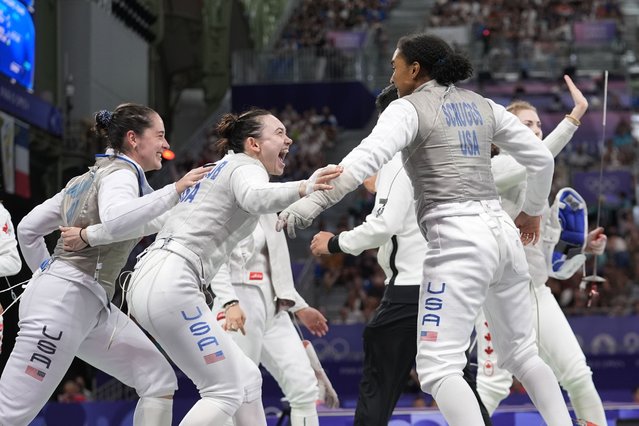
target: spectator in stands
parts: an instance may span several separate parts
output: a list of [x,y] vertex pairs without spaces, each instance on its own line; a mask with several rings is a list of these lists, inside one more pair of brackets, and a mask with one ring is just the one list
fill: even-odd
[[58,396],[58,402],[65,403],[80,403],[88,401],[86,397],[82,392],[80,387],[76,381],[72,379],[66,380],[63,386],[62,391]]

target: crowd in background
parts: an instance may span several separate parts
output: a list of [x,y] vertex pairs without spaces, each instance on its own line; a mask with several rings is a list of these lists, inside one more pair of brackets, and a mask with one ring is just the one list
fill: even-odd
[[[485,70],[498,71],[506,66],[508,62],[515,61],[523,75],[527,74],[531,63],[543,61],[559,65],[554,59],[564,57],[575,63],[578,44],[584,42],[583,36],[576,37],[573,25],[578,22],[607,21],[614,23],[613,48],[621,56],[624,49],[623,43],[624,19],[618,0],[559,1],[555,0],[520,0],[516,1],[496,0],[437,0],[429,15],[426,27],[471,26],[473,41],[478,41],[481,47],[478,51],[484,60],[482,63]],[[610,52],[610,45],[605,48]]]
[[355,0],[351,1],[331,0],[303,0],[285,27],[276,47],[279,50],[297,50],[301,48],[312,47],[320,49],[330,47],[330,40],[327,35],[327,31],[366,31],[372,28],[385,19],[388,13],[399,0]]

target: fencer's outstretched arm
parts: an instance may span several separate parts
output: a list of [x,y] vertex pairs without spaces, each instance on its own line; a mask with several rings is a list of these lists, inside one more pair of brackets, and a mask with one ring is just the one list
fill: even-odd
[[314,193],[297,201],[283,211],[279,217],[278,230],[285,228],[291,238],[295,238],[295,228],[306,228],[324,210],[340,201],[345,195],[355,189],[368,177],[374,174],[399,151],[410,144],[416,136],[418,128],[418,119],[417,112],[412,104],[404,99],[398,99],[390,104],[379,117],[376,125],[368,136],[339,163],[345,169],[340,177],[332,181],[334,189],[326,191]]

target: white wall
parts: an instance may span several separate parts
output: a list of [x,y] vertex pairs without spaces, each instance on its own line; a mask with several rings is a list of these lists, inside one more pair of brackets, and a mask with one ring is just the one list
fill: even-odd
[[59,2],[58,20],[60,40],[60,90],[64,94],[65,78],[68,73],[73,75],[75,91],[73,99],[72,119],[91,117],[93,113],[101,109],[112,109],[124,102],[148,103],[149,46],[145,41],[110,13],[110,2],[97,3],[89,0],[67,0]]

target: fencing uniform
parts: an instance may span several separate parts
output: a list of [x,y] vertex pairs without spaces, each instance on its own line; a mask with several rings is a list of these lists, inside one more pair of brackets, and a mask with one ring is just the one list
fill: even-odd
[[[419,295],[426,242],[419,229],[415,215],[412,185],[403,167],[401,154],[397,153],[377,174],[375,206],[364,222],[352,230],[340,233],[338,239],[340,250],[353,255],[359,255],[365,250],[379,247],[377,256],[378,262],[386,275],[384,296],[372,319],[365,327],[363,337],[365,359],[354,421],[354,425],[371,426],[388,424],[398,400],[404,389],[417,352],[416,338]],[[465,367],[464,376],[475,393],[474,378]],[[482,415],[486,424],[490,424],[490,418],[483,408]]]
[[293,313],[309,306],[294,288],[290,258],[285,236],[275,230],[276,214],[261,215],[258,225],[250,236],[241,241],[230,254],[229,261],[220,270],[210,284],[216,296],[213,311],[222,313],[224,304],[237,299],[246,315],[245,329],[246,335],[236,332],[229,333],[235,342],[256,365],[262,363],[276,380],[291,406],[291,426],[311,426],[319,424],[316,403],[318,399],[318,382],[302,343],[287,311],[279,308],[294,303],[288,310]]
[[[199,424],[205,420],[212,424],[222,424],[235,414],[239,424],[255,426],[265,422],[261,401],[261,374],[257,367],[221,328],[206,302],[202,288],[210,282],[237,243],[252,233],[261,214],[279,211],[299,198],[299,182],[269,183],[268,173],[261,162],[245,154],[230,153],[218,162],[212,171],[201,181],[183,194],[178,204],[172,211],[154,243],[149,247],[136,265],[127,298],[131,313],[141,325],[153,336],[182,371],[194,382],[202,397],[184,418],[182,425]],[[238,409],[242,404],[259,405],[261,419],[249,418],[243,423]]]
[[[50,258],[43,236],[63,226],[84,227],[101,222],[116,234],[125,232],[134,223],[146,223],[150,230],[158,224],[153,219],[176,203],[178,198],[175,185],[171,184],[155,192],[150,189],[140,167],[126,156],[120,155],[116,159],[99,156],[91,172],[71,180],[65,189],[32,210],[18,225],[18,237],[25,261],[35,273],[22,295],[19,313],[19,330],[14,349],[0,379],[0,426],[19,426],[28,424],[47,401],[62,379],[75,355],[135,389],[140,397],[134,418],[134,425],[154,424],[171,425],[171,401],[160,397],[171,396],[177,387],[177,381],[171,366],[155,346],[133,322],[110,302],[115,289],[115,280],[137,240],[130,240],[99,247],[88,247],[77,252],[64,252],[61,237]],[[149,407],[160,405],[159,411]]]
[[[10,214],[0,201],[0,278],[15,275],[20,271],[22,264],[18,251],[14,228],[12,223]],[[3,324],[3,308],[0,303],[0,353],[2,352]]]
[[[569,324],[558,303],[546,283],[548,279],[548,271],[545,257],[541,249],[542,239],[538,244],[525,246],[525,251],[531,274],[531,291],[533,314],[540,356],[552,369],[562,386],[568,393],[577,417],[604,426],[606,421],[603,405],[592,380],[592,372]],[[512,374],[496,366],[500,351],[495,351],[491,342],[494,333],[490,333],[491,323],[486,321],[485,316],[479,315],[476,326],[478,338],[478,369],[477,380],[478,392],[491,415],[502,400],[507,397],[512,383]],[[525,169],[509,155],[501,154],[493,158],[493,171],[504,209],[513,218],[518,214],[524,201],[526,184],[525,179]],[[555,157],[570,140],[578,127],[565,119],[543,141]]]
[[11,216],[7,209],[0,202],[0,277],[3,277],[15,275],[19,273],[22,265],[17,246],[14,227],[11,220]]
[[450,425],[482,424],[478,403],[461,375],[466,361],[465,352],[480,306],[488,306],[488,321],[499,325],[492,341],[504,356],[501,363],[521,380],[545,420],[552,425],[572,425],[553,371],[539,358],[532,330],[532,318],[527,290],[529,275],[518,229],[500,206],[490,168],[490,144],[494,143],[512,154],[527,170],[527,194],[523,210],[533,217],[541,213],[549,193],[553,168],[552,155],[536,141],[534,134],[501,106],[472,92],[452,86],[445,87],[432,80],[417,88],[413,93],[392,102],[380,116],[373,131],[341,161],[345,172],[332,182],[335,189],[301,200],[282,212],[282,219],[303,226],[322,209],[338,201],[340,197],[375,172],[397,152],[402,151],[406,171],[413,185],[417,220],[427,240],[419,308],[417,369],[422,389],[432,395]]

